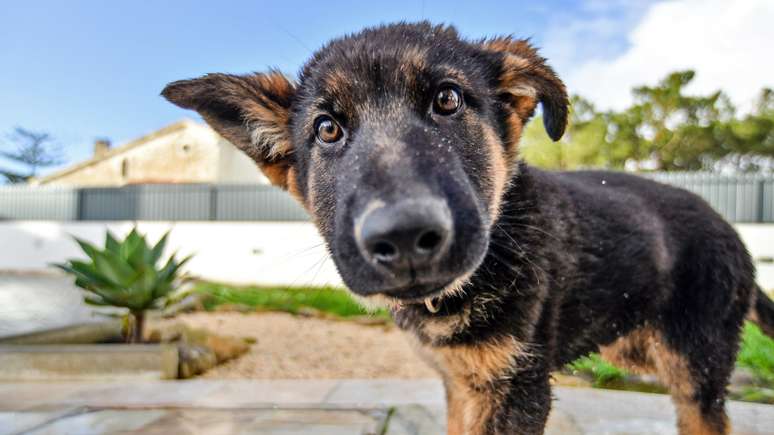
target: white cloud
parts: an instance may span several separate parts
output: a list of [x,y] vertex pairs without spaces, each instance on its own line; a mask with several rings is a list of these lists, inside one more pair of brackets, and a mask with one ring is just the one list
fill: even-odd
[[[743,110],[748,110],[762,87],[774,87],[774,0],[683,0],[652,5],[628,36],[629,48],[616,58],[605,60],[591,59],[566,72],[565,78],[571,92],[589,98],[601,108],[622,108],[632,101],[631,88],[643,84],[654,84],[670,72],[682,69],[694,69],[698,73],[688,92],[707,93],[720,89],[727,92],[735,104]],[[580,46],[585,41],[576,41]]]

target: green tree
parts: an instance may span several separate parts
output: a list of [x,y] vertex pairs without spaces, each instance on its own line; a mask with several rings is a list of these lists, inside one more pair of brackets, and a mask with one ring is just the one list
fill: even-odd
[[544,132],[542,126],[542,121],[539,116],[528,125],[524,132],[521,144],[522,156],[528,161],[538,166],[557,169],[569,169],[581,167],[611,167],[611,160],[615,155],[605,141],[607,126],[605,117],[596,111],[592,103],[578,96],[573,96],[571,100],[571,109],[569,123],[565,134],[562,140],[553,143]]
[[729,166],[741,172],[758,172],[763,170],[774,171],[774,90],[766,88],[762,90],[754,110],[740,119],[733,119],[726,125],[726,145],[727,153],[718,157],[718,162],[722,165]]
[[637,152],[632,155],[636,159],[650,159],[657,170],[696,170],[703,169],[707,158],[718,157],[726,141],[726,124],[733,119],[735,110],[728,99],[722,92],[718,91],[706,96],[685,96],[684,88],[695,78],[694,71],[681,71],[670,74],[656,86],[642,86],[634,89],[635,104],[624,112],[629,116],[624,117],[622,122],[614,115],[612,124],[624,133],[620,137],[615,133],[610,141],[630,143]]
[[37,132],[17,127],[10,136],[11,141],[16,145],[16,151],[6,151],[0,152],[0,156],[26,167],[26,173],[20,173],[9,170],[1,170],[0,173],[5,176],[9,182],[21,182],[37,175],[38,169],[57,165],[64,162],[61,151],[54,143],[53,139],[50,134],[43,132]]
[[706,95],[687,95],[685,89],[695,77],[694,71],[681,71],[670,74],[654,86],[641,86],[633,89],[634,103],[625,110],[598,112],[589,101],[577,96],[571,99],[572,109],[566,136],[559,142],[551,142],[541,130],[539,121],[533,122],[525,129],[522,145],[522,155],[528,161],[539,166],[558,169],[601,167],[616,169],[661,170],[716,170],[730,167],[738,171],[758,171],[774,167],[774,92],[768,88],[763,90],[754,111],[740,118],[736,116],[736,110],[724,93],[719,91]]

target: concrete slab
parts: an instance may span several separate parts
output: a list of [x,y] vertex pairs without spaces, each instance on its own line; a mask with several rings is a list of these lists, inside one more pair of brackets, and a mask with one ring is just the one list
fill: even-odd
[[[194,433],[329,434],[366,434],[388,421],[386,433],[392,435],[411,435],[443,433],[445,426],[444,399],[440,381],[341,380],[253,381],[194,380],[190,381],[163,381],[132,383],[24,383],[0,384],[0,424],[15,417],[19,426],[44,422],[33,434],[83,433],[110,433],[107,429],[135,433]],[[550,435],[615,434],[659,435],[676,433],[674,410],[668,396],[614,391],[559,387],[554,392],[556,397],[546,433]],[[732,402],[729,411],[735,434],[750,435],[770,434],[774,423],[774,406]],[[68,410],[83,406],[81,413],[48,420],[53,412]]]
[[216,410],[185,409],[181,410],[101,410],[66,416],[27,433],[31,435],[50,435],[67,434],[90,435],[122,433],[123,434],[190,434],[227,435],[232,434],[259,435],[374,435],[381,434],[388,415],[387,410],[296,410],[274,409],[244,410]]
[[166,415],[168,411],[160,410],[106,410],[94,412],[85,412],[80,414],[64,417],[26,433],[30,435],[56,435],[65,434],[94,435],[124,433],[137,433]]
[[[570,416],[579,429],[586,434],[632,434],[636,435],[655,434],[676,434],[676,417],[673,404],[668,396],[664,395],[595,389],[575,388],[554,388],[555,398],[551,419],[558,412]],[[740,435],[771,434],[774,427],[774,406],[731,401],[727,406],[734,433]]]
[[426,380],[341,380],[336,387],[325,399],[324,403],[337,406],[396,406],[412,404],[435,405],[441,405],[445,403],[443,387],[439,380],[428,379]]
[[442,415],[426,406],[418,405],[405,405],[393,409],[393,413],[390,417],[387,427],[386,435],[412,435],[435,434],[442,434],[445,430],[445,411],[441,409]]
[[53,411],[0,411],[0,435],[8,435],[20,433],[44,426],[48,423],[69,415],[77,415],[80,411],[77,409],[61,409]]
[[122,330],[122,320],[118,319],[108,319],[108,320],[83,323],[51,329],[26,333],[12,336],[0,337],[0,345],[25,345],[78,344],[91,344],[98,343],[119,342],[123,341]]
[[129,379],[133,380],[152,379],[176,379],[178,372],[178,348],[174,345],[142,345],[101,344],[91,345],[0,345],[0,381],[49,381],[84,380],[88,381]]

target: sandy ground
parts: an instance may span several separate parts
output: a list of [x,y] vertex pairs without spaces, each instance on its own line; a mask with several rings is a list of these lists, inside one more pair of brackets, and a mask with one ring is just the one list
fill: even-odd
[[214,313],[196,312],[178,316],[174,319],[192,327],[205,328],[223,335],[254,338],[256,342],[248,353],[235,360],[228,362],[205,373],[204,378],[300,379],[361,378],[436,378],[435,372],[419,359],[400,330],[391,326],[366,326],[353,322],[329,320],[311,317],[303,317],[282,313],[248,313],[228,312]]

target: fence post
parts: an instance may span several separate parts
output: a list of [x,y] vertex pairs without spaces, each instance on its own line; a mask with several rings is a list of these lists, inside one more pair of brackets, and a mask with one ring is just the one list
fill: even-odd
[[756,184],[757,194],[757,207],[756,217],[757,215],[756,223],[763,223],[765,216],[765,180],[763,179],[759,179]]
[[217,196],[218,194],[216,185],[210,185],[209,200],[209,220],[213,221],[217,219]]
[[84,202],[84,196],[85,196],[83,188],[75,188],[76,196],[75,194],[76,208],[76,212],[74,217],[76,221],[83,221],[85,212],[84,209],[85,207]]

